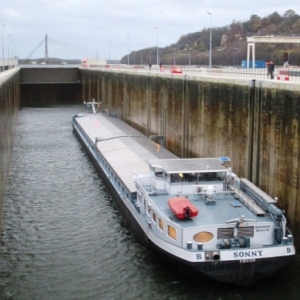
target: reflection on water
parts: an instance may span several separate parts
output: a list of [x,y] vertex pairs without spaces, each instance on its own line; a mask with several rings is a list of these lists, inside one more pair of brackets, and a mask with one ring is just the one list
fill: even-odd
[[71,116],[86,109],[80,106],[63,106],[52,108],[30,108],[22,109],[19,115],[9,187],[4,204],[4,221],[0,247],[0,299],[161,299],[220,299],[224,300],[247,299],[297,299],[300,292],[299,282],[300,274],[300,259],[271,278],[251,286],[234,286],[196,278],[177,269],[163,262],[161,258],[149,252],[137,242],[124,225],[111,197],[72,132],[71,125]]

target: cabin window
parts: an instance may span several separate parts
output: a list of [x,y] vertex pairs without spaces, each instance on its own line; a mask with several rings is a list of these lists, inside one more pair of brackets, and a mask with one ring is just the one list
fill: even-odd
[[152,218],[155,223],[156,223],[156,215],[157,214],[153,213]]
[[137,199],[137,193],[135,192],[136,193],[132,193],[131,196],[131,200],[133,201]]
[[159,223],[158,223],[160,230],[162,230],[163,232],[164,228],[164,224],[163,220],[159,218]]
[[226,172],[216,172],[216,177],[218,181],[224,181],[226,177]]
[[214,172],[208,172],[204,173],[199,173],[199,181],[214,181],[218,180],[216,178],[216,173]]
[[168,226],[168,233],[169,237],[170,237],[175,240],[176,240],[176,229],[173,227],[169,225]]
[[184,181],[189,182],[197,182],[197,173],[183,173],[183,175]]
[[162,178],[163,178],[163,170],[162,169],[157,167],[153,167],[153,172],[154,170],[155,177]]
[[171,173],[173,174],[170,174],[171,178],[171,183],[182,182],[184,181],[184,178],[182,173],[177,173],[179,174],[175,173]]
[[205,173],[199,173],[199,181],[222,181],[224,180],[226,176],[226,172],[207,172]]

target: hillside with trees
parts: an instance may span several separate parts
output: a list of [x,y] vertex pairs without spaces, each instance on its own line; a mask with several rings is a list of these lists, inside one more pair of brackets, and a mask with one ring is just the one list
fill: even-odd
[[[300,16],[293,10],[287,10],[282,16],[275,12],[267,16],[262,18],[257,15],[252,15],[249,20],[244,22],[234,21],[229,25],[212,29],[212,61],[213,65],[225,65],[238,66],[241,64],[241,60],[245,60],[247,56],[247,37],[256,36],[265,36],[269,35],[286,36],[300,36]],[[208,65],[209,49],[209,41],[210,29],[206,28],[199,32],[190,33],[180,37],[177,42],[169,46],[163,48],[159,48],[159,55],[161,63],[165,65],[173,65],[174,63],[178,65]],[[289,52],[289,65],[300,65],[300,49],[299,44],[256,44],[256,59],[261,60],[273,60],[275,64],[279,65],[283,63],[283,52]],[[154,47],[130,52],[130,64],[156,64],[156,47]],[[123,63],[127,63],[127,55],[122,58]]]

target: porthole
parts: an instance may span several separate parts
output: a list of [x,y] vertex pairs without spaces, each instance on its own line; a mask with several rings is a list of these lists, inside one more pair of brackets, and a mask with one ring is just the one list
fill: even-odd
[[194,241],[195,241],[199,243],[206,243],[212,240],[214,236],[211,232],[203,231],[198,233],[193,236]]

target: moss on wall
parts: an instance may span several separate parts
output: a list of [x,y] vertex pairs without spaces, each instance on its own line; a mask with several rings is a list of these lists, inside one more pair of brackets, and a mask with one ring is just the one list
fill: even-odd
[[9,168],[12,155],[12,149],[16,123],[16,119],[20,104],[20,73],[19,69],[13,69],[0,74],[0,231],[2,224],[2,211],[4,195],[9,173]]
[[165,136],[165,147],[180,157],[206,157],[227,156],[231,158],[233,170],[241,177],[246,177],[252,181],[273,197],[279,198],[278,206],[286,211],[289,222],[294,228],[300,242],[300,235],[298,230],[300,222],[300,209],[298,204],[300,196],[300,87],[291,83],[282,83],[274,81],[235,80],[209,77],[193,78],[186,76],[177,77],[169,75],[159,76],[142,73],[111,72],[83,70],[83,75],[89,92],[84,93],[86,97],[95,93],[95,88],[91,82],[91,76],[96,76],[101,86],[101,100],[104,107],[146,135],[155,134]]

